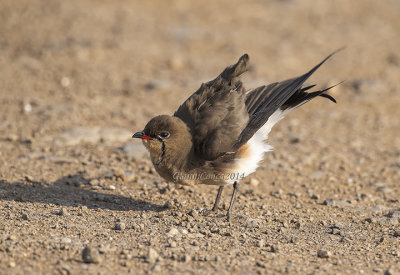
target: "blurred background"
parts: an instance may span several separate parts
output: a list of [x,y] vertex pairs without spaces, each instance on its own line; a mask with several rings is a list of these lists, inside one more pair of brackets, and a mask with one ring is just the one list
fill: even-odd
[[[318,274],[334,270],[338,273],[383,272],[399,259],[400,135],[400,1],[297,0],[201,1],[173,0],[168,1],[88,0],[71,1],[49,0],[1,0],[0,5],[0,210],[0,266],[8,266],[6,273],[28,274],[35,272],[69,274],[82,273],[81,250],[89,241],[106,260],[100,267],[90,266],[90,272],[120,273],[129,270],[183,272],[203,270],[207,273],[223,272],[264,273],[267,266],[272,273]],[[242,79],[245,87],[252,88],[303,74],[332,52],[341,47],[346,47],[321,67],[308,82],[320,88],[346,81],[329,92],[339,101],[334,104],[323,98],[316,99],[287,116],[271,131],[270,142],[275,147],[255,174],[245,180],[236,205],[234,223],[227,225],[220,219],[186,214],[192,209],[210,208],[217,189],[207,186],[185,188],[170,186],[157,176],[140,142],[130,140],[132,133],[142,130],[148,120],[158,114],[170,114],[204,82],[211,80],[246,52],[250,55],[251,69]],[[172,226],[189,229],[192,234],[206,234],[196,244],[184,237],[176,241],[173,248],[166,236]],[[336,256],[321,264],[315,257],[322,244]],[[126,231],[114,231],[114,221],[126,222]],[[148,266],[144,259],[158,259],[158,255],[165,260]],[[146,254],[150,244],[158,254]]]
[[[53,133],[74,125],[116,125],[135,130],[156,113],[170,113],[203,82],[215,77],[224,67],[234,62],[245,52],[250,55],[253,69],[246,79],[247,87],[283,80],[303,73],[333,51],[343,46],[348,47],[321,69],[317,76],[318,83],[325,85],[346,80],[337,90],[344,89],[337,96],[340,103],[368,99],[362,108],[390,97],[388,104],[398,95],[400,57],[398,52],[400,24],[397,1],[302,1],[290,0],[214,2],[173,1],[0,1],[0,71],[1,75],[0,98],[2,105],[0,131],[2,135],[13,134],[27,138]],[[30,104],[29,115],[21,114],[21,105]],[[385,112],[377,106],[373,112]],[[347,110],[354,116],[358,111]]]

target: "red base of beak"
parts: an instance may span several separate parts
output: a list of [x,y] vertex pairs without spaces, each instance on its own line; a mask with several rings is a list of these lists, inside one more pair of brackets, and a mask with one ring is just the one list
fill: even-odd
[[148,140],[153,139],[149,136],[145,135],[144,131],[141,131],[136,133],[131,137],[134,138],[139,138]]

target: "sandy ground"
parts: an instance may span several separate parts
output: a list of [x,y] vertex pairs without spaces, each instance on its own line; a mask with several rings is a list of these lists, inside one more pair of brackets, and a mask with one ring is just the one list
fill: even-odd
[[[400,274],[400,122],[400,38],[399,1],[310,1],[184,1],[3,1],[0,7],[0,274],[121,274],[125,273],[244,274]],[[243,182],[231,222],[226,222],[224,216],[231,192],[229,187],[223,195],[223,205],[218,213],[207,215],[218,189],[212,186],[182,187],[170,185],[158,177],[140,143],[130,139],[131,134],[142,129],[149,118],[162,113],[170,114],[203,82],[208,81],[246,52],[250,55],[252,68],[243,80],[248,88],[300,75],[341,46],[348,47],[323,66],[310,81],[322,87],[347,80],[332,91],[339,104],[333,104],[324,99],[317,99],[288,116],[273,129],[269,139],[275,150],[267,155],[261,168]]]

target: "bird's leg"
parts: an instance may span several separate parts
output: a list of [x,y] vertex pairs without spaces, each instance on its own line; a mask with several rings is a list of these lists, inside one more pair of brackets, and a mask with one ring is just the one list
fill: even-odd
[[233,185],[234,188],[233,193],[231,199],[229,208],[227,212],[227,220],[230,221],[231,214],[233,206],[235,200],[236,194],[239,188],[239,182],[237,181],[235,181]]
[[221,196],[224,186],[220,186],[218,190],[217,196],[215,200],[214,205],[212,209],[212,212],[215,212],[218,208],[218,206]]

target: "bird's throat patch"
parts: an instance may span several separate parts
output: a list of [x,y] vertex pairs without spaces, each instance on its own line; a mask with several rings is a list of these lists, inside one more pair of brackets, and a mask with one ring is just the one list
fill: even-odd
[[157,166],[160,165],[164,158],[165,154],[165,144],[163,140],[160,140],[162,144],[161,149],[161,154],[159,158],[159,159],[156,164]]

